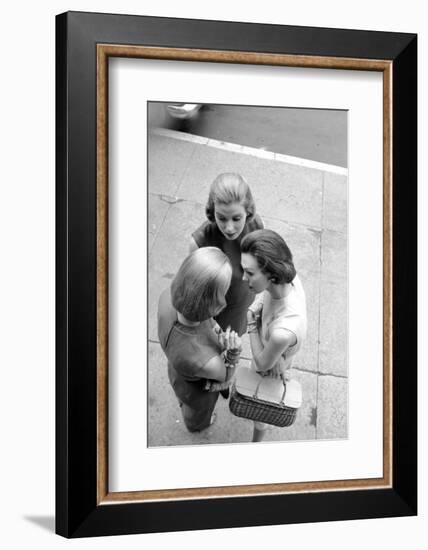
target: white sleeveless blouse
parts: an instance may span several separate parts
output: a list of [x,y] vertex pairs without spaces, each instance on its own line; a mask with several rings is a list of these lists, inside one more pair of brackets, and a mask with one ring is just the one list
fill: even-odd
[[297,274],[291,283],[289,292],[286,297],[278,299],[273,299],[269,292],[265,291],[263,297],[263,305],[260,336],[264,346],[268,341],[273,329],[284,329],[293,333],[296,337],[296,343],[287,349],[283,356],[284,360],[281,365],[281,370],[288,369],[291,365],[295,354],[300,350],[302,343],[306,336],[307,326],[306,299],[303,287]]

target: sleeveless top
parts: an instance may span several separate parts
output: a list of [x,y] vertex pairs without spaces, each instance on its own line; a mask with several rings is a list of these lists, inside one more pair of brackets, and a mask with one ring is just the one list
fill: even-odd
[[200,371],[207,363],[213,357],[221,354],[221,348],[210,321],[204,321],[195,326],[187,326],[180,323],[177,318],[177,313],[171,304],[170,289],[166,289],[160,296],[158,311],[158,334],[161,346],[170,364],[181,378],[189,382],[200,380],[206,378]]
[[291,283],[289,292],[286,297],[278,299],[273,299],[269,292],[265,291],[263,297],[263,305],[260,334],[264,347],[267,343],[274,328],[286,329],[293,333],[296,337],[296,342],[293,346],[289,347],[283,355],[285,362],[282,368],[289,368],[296,353],[300,350],[302,343],[306,336],[307,326],[306,301],[304,290],[297,274]]
[[246,223],[240,236],[236,239],[231,241],[227,239],[219,229],[215,222],[206,221],[191,235],[199,247],[213,246],[222,250],[228,257],[232,266],[232,278],[230,287],[226,296],[226,302],[228,307],[232,307],[237,306],[246,309],[252,303],[255,295],[246,282],[242,280],[243,272],[241,265],[241,257],[240,244],[243,237],[247,234],[251,232],[264,227],[262,220],[257,214],[254,218]]

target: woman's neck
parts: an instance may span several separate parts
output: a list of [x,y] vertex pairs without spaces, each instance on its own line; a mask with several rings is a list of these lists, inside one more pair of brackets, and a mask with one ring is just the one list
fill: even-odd
[[269,287],[267,290],[273,299],[279,299],[284,298],[289,294],[291,287],[290,283],[278,284],[271,283]]
[[181,313],[177,311],[177,318],[180,323],[186,326],[195,326],[200,325],[200,322],[193,322],[185,318]]

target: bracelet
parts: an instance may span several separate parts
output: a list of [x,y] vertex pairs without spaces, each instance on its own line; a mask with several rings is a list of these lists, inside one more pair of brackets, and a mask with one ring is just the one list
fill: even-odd
[[229,350],[228,350],[224,352],[223,357],[225,364],[227,367],[231,367],[235,366],[235,364],[239,362],[240,352],[236,352]]
[[226,355],[228,362],[231,363],[235,362],[239,359],[240,353],[240,351],[237,351],[227,350],[225,355]]
[[247,331],[248,333],[252,332],[256,332],[257,330],[257,322],[254,320],[255,321],[247,322]]

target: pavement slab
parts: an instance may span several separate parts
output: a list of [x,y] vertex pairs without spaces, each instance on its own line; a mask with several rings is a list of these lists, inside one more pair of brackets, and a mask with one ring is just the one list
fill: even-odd
[[[149,193],[164,194],[174,196],[183,179],[191,157],[194,152],[195,145],[193,143],[164,137],[151,134],[148,147],[148,179]],[[173,162],[164,162],[170,158]]]
[[324,172],[324,191],[323,214],[323,228],[341,232],[346,234],[348,221],[348,180],[347,176]]
[[347,238],[346,234],[341,233],[328,230],[323,230],[321,239],[322,251],[321,255],[322,273],[322,280],[340,282],[343,286],[347,286],[348,272],[348,255]]
[[258,162],[251,172],[251,188],[254,192],[259,213],[263,216],[274,218],[292,223],[302,224],[317,229],[321,227],[322,213],[322,172],[313,169],[287,164],[283,162],[263,160]]
[[149,194],[148,217],[148,236],[149,254],[151,251],[153,245],[161,227],[168,211],[170,206],[160,195]]
[[207,200],[210,186],[213,181],[220,173],[229,172],[236,172],[240,173],[245,177],[243,172],[249,157],[245,155],[234,152],[222,150],[205,145],[195,144],[194,153],[186,173],[186,177],[182,182],[178,191],[179,196],[184,199],[197,201],[205,206]]
[[149,309],[149,338],[157,341],[157,308],[159,297],[163,290],[169,287],[173,278],[182,262],[188,253],[191,234],[204,219],[205,215],[203,205],[190,201],[179,200],[178,202],[169,205],[168,214],[158,232],[149,256],[150,267],[149,274],[149,291],[148,295]]
[[[186,176],[178,191],[179,196],[190,199],[201,196],[205,204],[210,185],[217,175],[223,172],[238,172],[246,179],[250,186],[260,215],[321,228],[322,196],[322,173],[318,170],[287,164],[283,162],[254,157],[246,154],[214,148],[207,145],[194,144],[195,149]],[[307,208],[308,203],[311,207]]]
[[320,306],[320,332],[319,355],[319,372],[327,374],[334,374],[344,376],[348,376],[348,368],[347,345],[348,341],[347,304],[347,290],[343,284],[331,282],[323,282],[321,287]]
[[318,403],[317,426],[317,439],[340,439],[348,437],[347,419],[348,401],[348,383],[347,379],[343,377],[325,376],[320,376],[318,380]]

